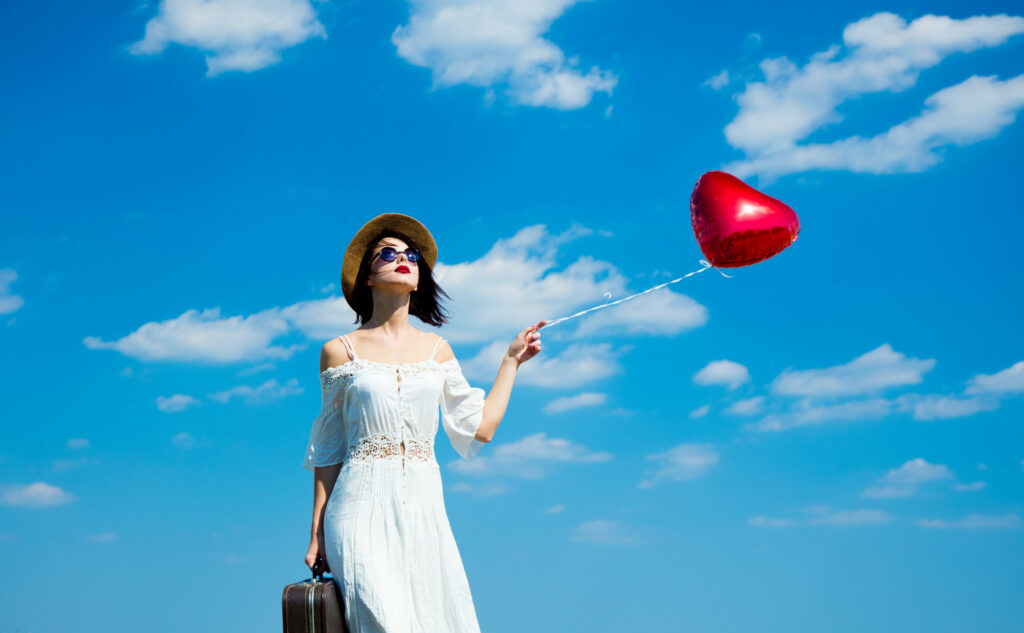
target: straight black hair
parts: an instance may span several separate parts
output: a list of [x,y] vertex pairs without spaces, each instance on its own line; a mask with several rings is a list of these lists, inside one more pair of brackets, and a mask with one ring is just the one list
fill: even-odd
[[[417,264],[419,271],[419,280],[416,290],[410,293],[409,313],[419,318],[424,322],[437,327],[447,322],[449,317],[441,305],[441,296],[451,299],[435,281],[431,267],[422,257]],[[411,248],[419,250],[413,240],[405,234],[396,230],[384,229],[370,241],[362,257],[353,293],[353,300],[357,315],[354,323],[362,325],[369,321],[373,313],[373,300],[371,288],[366,285],[370,272],[370,260],[379,241],[386,237],[394,237],[402,240]]]

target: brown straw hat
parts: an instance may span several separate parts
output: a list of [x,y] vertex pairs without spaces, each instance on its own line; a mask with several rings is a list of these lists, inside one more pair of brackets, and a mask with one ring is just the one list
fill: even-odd
[[343,293],[349,305],[355,310],[354,298],[356,279],[363,256],[372,239],[382,230],[392,229],[405,234],[413,241],[415,247],[429,266],[433,269],[437,256],[437,246],[429,230],[421,223],[410,216],[397,213],[384,213],[372,219],[361,227],[352,239],[345,252],[341,274],[341,284]]

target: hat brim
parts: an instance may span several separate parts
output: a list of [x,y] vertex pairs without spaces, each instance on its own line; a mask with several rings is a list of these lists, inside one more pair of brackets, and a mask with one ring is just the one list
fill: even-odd
[[354,299],[356,280],[363,255],[374,237],[383,230],[390,229],[408,235],[430,268],[434,267],[437,256],[436,242],[426,226],[411,216],[398,213],[385,213],[373,218],[360,228],[350,242],[345,252],[341,274],[342,291],[348,304],[355,310]]

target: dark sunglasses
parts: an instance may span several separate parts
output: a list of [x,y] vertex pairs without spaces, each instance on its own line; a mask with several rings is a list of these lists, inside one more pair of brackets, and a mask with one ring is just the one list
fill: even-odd
[[[370,261],[371,264],[378,255],[383,261],[392,262],[397,259],[398,251],[392,247],[385,247],[373,256]],[[417,264],[420,259],[420,254],[417,250],[409,248],[404,251],[407,261],[413,264]]]

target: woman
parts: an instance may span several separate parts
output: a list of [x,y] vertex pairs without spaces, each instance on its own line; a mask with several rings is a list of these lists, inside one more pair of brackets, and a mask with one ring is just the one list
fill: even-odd
[[311,568],[320,557],[339,584],[349,633],[476,633],[480,630],[463,564],[453,536],[443,501],[440,471],[433,448],[439,420],[458,455],[469,460],[493,437],[506,409],[518,366],[540,352],[540,322],[519,333],[504,356],[490,394],[469,386],[449,345],[438,335],[418,330],[409,323],[410,314],[435,327],[448,320],[437,302],[443,293],[431,276],[438,252],[431,234],[421,223],[406,215],[390,213],[376,217],[359,230],[345,251],[341,279],[343,293],[362,326],[325,344],[321,352],[322,409],[313,426],[303,466],[314,472],[314,507],[310,546],[304,562]]

